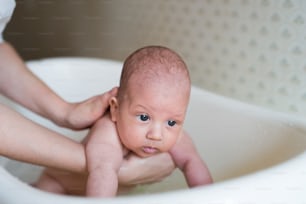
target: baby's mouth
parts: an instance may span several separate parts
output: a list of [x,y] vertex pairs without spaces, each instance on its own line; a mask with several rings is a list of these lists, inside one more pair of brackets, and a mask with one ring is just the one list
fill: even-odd
[[154,154],[160,151],[157,149],[157,148],[149,146],[145,146],[142,148],[145,153],[150,154]]

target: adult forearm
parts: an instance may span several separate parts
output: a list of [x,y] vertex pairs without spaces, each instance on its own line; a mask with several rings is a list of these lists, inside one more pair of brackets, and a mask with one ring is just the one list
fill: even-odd
[[10,109],[0,104],[0,155],[2,155],[10,158],[35,164],[77,172],[86,172],[86,163],[84,149],[82,145],[72,140],[32,122]]
[[[13,159],[39,165],[70,171],[82,173],[88,172],[84,145],[81,144],[32,122],[16,112],[8,108],[0,103],[0,155]],[[130,156],[129,159],[124,162],[119,171],[119,183],[125,186],[145,183],[149,183],[159,181],[171,174],[175,167],[172,161],[171,156],[166,153],[151,157],[142,159]]]
[[9,98],[44,117],[48,118],[54,121],[54,122],[60,120],[59,118],[64,117],[63,115],[68,106],[66,102],[55,94],[52,90],[39,79],[27,68],[25,64],[21,58],[11,45],[7,43],[0,43],[0,92]]

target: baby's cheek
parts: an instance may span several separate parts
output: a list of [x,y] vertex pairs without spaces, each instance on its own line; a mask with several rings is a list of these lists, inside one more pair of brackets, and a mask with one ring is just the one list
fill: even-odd
[[162,152],[166,152],[170,150],[176,143],[176,140],[172,139],[168,139],[167,141],[164,141],[164,145],[162,146],[164,146]]

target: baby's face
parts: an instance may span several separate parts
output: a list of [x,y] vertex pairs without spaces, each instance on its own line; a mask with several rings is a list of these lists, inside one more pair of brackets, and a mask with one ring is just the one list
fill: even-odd
[[147,157],[162,152],[170,150],[182,134],[183,124],[189,100],[189,92],[178,90],[178,87],[166,87],[162,84],[151,87],[132,86],[128,88],[126,97],[118,106],[115,112],[112,112],[112,118],[116,123],[119,136],[124,146],[138,155],[142,157]]

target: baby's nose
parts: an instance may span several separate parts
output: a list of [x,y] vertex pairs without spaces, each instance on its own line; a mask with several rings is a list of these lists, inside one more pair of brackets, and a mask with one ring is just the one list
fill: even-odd
[[156,126],[153,126],[149,132],[147,134],[147,139],[154,140],[162,140],[162,131],[160,126],[158,125],[154,125]]
[[162,136],[157,134],[148,134],[147,137],[148,139],[153,140],[161,140],[162,138]]

